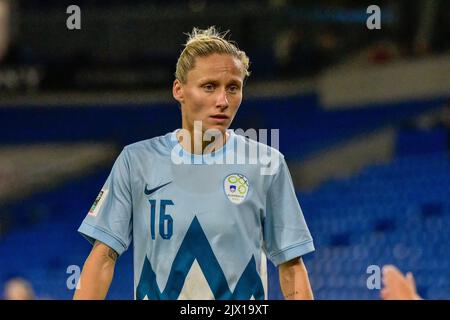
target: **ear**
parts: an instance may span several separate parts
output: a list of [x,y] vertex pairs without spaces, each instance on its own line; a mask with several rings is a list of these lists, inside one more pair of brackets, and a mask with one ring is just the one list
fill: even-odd
[[184,100],[183,90],[181,82],[177,79],[175,79],[173,83],[173,87],[172,92],[174,98],[181,104],[183,104]]

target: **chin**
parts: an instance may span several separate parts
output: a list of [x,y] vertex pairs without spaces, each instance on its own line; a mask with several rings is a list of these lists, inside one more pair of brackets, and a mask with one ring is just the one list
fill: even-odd
[[211,121],[204,121],[203,124],[203,130],[205,131],[210,129],[214,129],[222,131],[222,132],[227,130],[229,127],[230,123],[231,122],[227,121],[220,123],[215,123]]
[[218,130],[222,132],[223,133],[230,127],[227,125],[210,125],[205,128],[205,131],[210,130]]
[[206,126],[209,128],[227,129],[229,127],[229,123],[227,122],[223,122],[225,123],[212,123]]

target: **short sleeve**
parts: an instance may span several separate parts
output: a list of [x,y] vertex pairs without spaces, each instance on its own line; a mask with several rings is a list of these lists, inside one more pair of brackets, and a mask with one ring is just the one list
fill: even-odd
[[78,230],[86,239],[92,243],[98,240],[104,243],[113,249],[120,255],[126,250],[131,242],[132,234],[132,203],[130,181],[130,171],[129,162],[126,149],[124,149],[116,160],[110,173],[105,183]]
[[266,212],[263,224],[264,232],[264,248],[267,256],[277,266],[282,263],[304,255],[315,250],[312,237],[310,233],[305,220],[299,203],[297,199],[289,170],[283,156],[281,155],[280,164],[268,190],[266,202]]

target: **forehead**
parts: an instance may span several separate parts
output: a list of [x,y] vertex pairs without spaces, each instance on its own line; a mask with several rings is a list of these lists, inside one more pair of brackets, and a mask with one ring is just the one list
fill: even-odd
[[214,54],[204,57],[196,57],[195,62],[195,67],[188,72],[188,79],[197,80],[204,78],[214,78],[227,77],[236,78],[236,80],[243,80],[243,66],[241,61],[237,58],[231,55],[227,54]]

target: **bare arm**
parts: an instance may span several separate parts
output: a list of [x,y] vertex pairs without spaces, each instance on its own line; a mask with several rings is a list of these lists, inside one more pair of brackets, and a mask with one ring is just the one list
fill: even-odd
[[78,285],[73,298],[75,300],[96,300],[105,299],[107,293],[109,289],[113,276],[115,265],[118,255],[115,251],[100,241],[96,241],[85,263],[81,274],[79,286]]
[[301,258],[296,258],[284,263],[279,266],[279,276],[281,289],[285,299],[290,300],[312,300],[314,299],[307,272],[306,268]]

